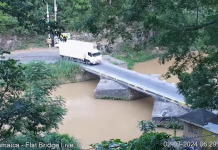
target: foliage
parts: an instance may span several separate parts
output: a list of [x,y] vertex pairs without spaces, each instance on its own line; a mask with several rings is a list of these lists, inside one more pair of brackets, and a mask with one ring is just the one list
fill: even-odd
[[130,148],[130,150],[175,150],[175,148],[171,146],[172,147],[166,147],[164,146],[164,142],[168,141],[170,137],[171,136],[163,132],[162,133],[154,132],[148,132],[150,133],[145,133],[140,136],[140,138],[132,140],[133,141],[129,141],[129,144],[128,144]]
[[46,43],[45,40],[47,37],[48,36],[37,35],[36,36],[32,36],[27,39],[29,40],[22,41],[22,46],[21,46],[16,49],[25,49],[29,47],[35,47],[33,48],[42,47],[46,47]]
[[[76,1],[68,0],[61,0],[57,1],[58,10],[57,21],[55,23],[54,16],[54,0],[48,0],[44,3],[40,0],[28,0],[16,1],[12,2],[9,0],[0,0],[0,6],[1,10],[0,15],[0,19],[2,23],[0,28],[5,29],[0,32],[7,31],[6,27],[10,29],[13,27],[14,34],[28,35],[28,31],[30,32],[35,31],[40,34],[44,34],[48,31],[46,13],[46,3],[47,1],[49,6],[50,20],[50,33],[54,34],[57,28],[57,34],[60,35],[60,33],[66,29],[71,30],[79,29],[80,25],[80,21],[84,20],[87,15],[88,17],[91,7],[89,0],[74,0]],[[2,15],[2,12],[7,13]]]
[[151,131],[155,131],[156,125],[154,124],[150,121],[145,121],[143,120],[138,122],[138,126],[141,132],[142,131],[144,133],[150,132]]
[[[20,26],[25,27],[25,28],[30,30],[35,31],[38,33],[43,34],[48,31],[48,25],[46,19],[46,4],[39,0],[35,1],[36,0],[28,0],[16,1],[12,2],[9,0],[1,0],[0,3],[0,7],[3,13],[6,13],[12,16],[17,18],[18,21]],[[49,26],[50,24],[50,32],[53,33],[55,29],[63,30],[63,27],[59,25],[59,23],[58,22],[50,21]]]
[[[57,0],[58,10],[58,14],[57,18],[66,29],[66,30],[70,30],[72,31],[76,30],[81,31],[81,22],[88,16],[89,16],[91,8],[90,0],[69,0],[59,0],[58,2]],[[52,5],[52,0],[50,4]]]
[[164,146],[164,142],[168,141],[170,137],[171,136],[165,133],[151,132],[146,132],[148,133],[143,133],[139,138],[131,140],[132,141],[127,142],[123,142],[119,139],[112,139],[108,141],[103,141],[99,144],[97,143],[89,145],[91,146],[91,147],[96,149],[97,150],[110,150],[114,149],[125,150],[175,150],[175,148],[173,147],[166,147]]
[[[43,135],[37,135],[28,132],[26,135],[20,134],[13,137],[11,137],[5,141],[0,142],[3,144],[19,144],[19,149],[22,150],[27,150],[31,149],[34,150],[38,150],[40,146],[40,148],[41,150],[54,149],[62,149],[60,148],[67,150],[80,150],[80,145],[77,139],[75,139],[75,138],[65,134],[58,134],[54,132],[50,133],[46,133],[42,136]],[[5,148],[3,147],[0,149],[5,150],[3,149],[7,150],[14,149],[12,148]],[[69,148],[64,148],[65,144],[69,146]],[[33,147],[33,146],[36,142],[37,145]],[[30,147],[30,142],[32,145],[32,147]],[[43,146],[42,146],[43,144],[48,144]]]
[[143,132],[143,133],[140,137],[127,142],[124,142],[119,139],[111,139],[108,141],[103,141],[100,143],[91,144],[90,146],[93,148],[95,148],[97,150],[110,150],[114,149],[125,150],[169,150],[175,150],[175,148],[173,147],[167,147],[167,149],[164,145],[164,142],[168,142],[166,141],[170,140],[170,135],[167,134],[163,132],[163,133],[154,132],[156,127],[152,122],[148,121],[139,121],[138,126],[141,132],[142,130]]
[[45,65],[50,68],[54,78],[58,80],[58,82],[61,82],[64,78],[64,80],[73,81],[75,79],[76,75],[84,73],[83,72],[83,71],[81,67],[77,64],[69,62],[65,60],[60,60],[56,62],[53,64],[51,64]]
[[[34,47],[45,46],[45,39],[48,37],[43,37],[43,40],[40,41],[36,40],[42,38],[36,38],[40,35],[44,35],[49,32],[51,34],[51,38],[55,35],[60,36],[62,32],[71,30],[76,30],[80,31],[80,24],[90,13],[91,6],[89,0],[58,0],[57,3],[58,11],[57,18],[57,22],[55,22],[54,13],[54,0],[47,0],[43,4],[43,0],[19,0],[11,2],[11,0],[0,0],[0,34],[5,36],[1,38],[8,37],[6,36],[10,35],[22,36],[22,46],[17,49],[24,49],[28,47]],[[49,25],[47,21],[46,8],[46,2],[48,2],[49,16],[50,20]],[[50,29],[48,29],[48,24],[50,27]]]
[[52,91],[56,89],[57,85],[51,73],[50,69],[45,67],[44,63],[31,63],[24,66],[20,64],[15,60],[0,61],[0,111],[0,129],[1,133],[0,135],[0,139],[3,140],[20,132],[24,134],[31,130],[35,134],[51,130],[53,128],[57,128],[59,123],[62,121],[63,117],[66,113],[66,109],[62,108],[64,104],[63,98],[59,97],[53,98],[50,95]]
[[[83,75],[84,72],[82,68],[78,64],[72,63],[66,60],[60,60],[53,63],[49,63],[51,64],[46,63],[43,61],[39,61],[40,64],[45,68],[50,71],[51,75],[52,73],[51,80],[56,84],[62,84],[68,82],[68,81],[75,82],[75,79],[77,75]],[[35,64],[34,60],[25,65],[29,67],[27,68],[31,68],[31,66]],[[47,80],[49,79],[44,79]]]
[[183,129],[184,125],[178,120],[171,119],[168,123],[168,124],[165,125],[166,128],[181,129]]
[[128,150],[127,146],[128,144],[124,142],[123,142],[119,139],[111,139],[108,141],[103,141],[99,144],[100,143],[91,144],[89,145],[93,148],[95,148],[95,150],[110,150],[115,149],[124,150]]
[[1,34],[5,34],[9,28],[15,27],[17,23],[15,18],[14,18],[11,16],[3,14],[0,10],[0,32]]
[[[167,79],[172,75],[177,75],[181,81],[179,84],[179,89],[186,99],[186,103],[192,105],[192,108],[199,108],[218,109],[218,102],[217,95],[218,91],[216,83],[218,70],[217,67],[217,59],[218,50],[217,39],[218,23],[217,19],[218,7],[218,1],[213,0],[209,1],[201,0],[195,0],[191,1],[187,0],[165,0],[161,1],[157,0],[149,1],[150,0],[136,1],[122,0],[112,1],[110,5],[107,1],[96,0],[91,2],[91,16],[83,22],[83,27],[85,30],[95,34],[105,34],[110,40],[112,42],[117,38],[121,37],[129,43],[133,38],[131,33],[137,33],[138,36],[144,37],[143,43],[143,47],[156,46],[166,51],[165,55],[160,58],[160,63],[164,64],[165,62],[174,58],[175,62],[166,75]],[[193,73],[186,73],[188,68],[193,68]]]
[[170,119],[170,120],[163,124],[158,124],[157,127],[162,127],[172,129],[183,129],[184,127],[183,123],[181,121],[173,119]]
[[116,58],[124,61],[127,62],[127,65],[129,69],[133,69],[131,68],[133,67],[135,63],[142,62],[152,59],[156,57],[156,55],[152,54],[149,52],[143,50],[142,48],[137,51],[132,50],[132,49],[128,43],[123,43],[122,48],[116,53],[111,55]]

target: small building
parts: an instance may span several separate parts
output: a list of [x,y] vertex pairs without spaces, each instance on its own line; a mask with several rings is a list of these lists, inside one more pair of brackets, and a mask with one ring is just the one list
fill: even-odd
[[191,147],[195,147],[199,150],[218,150],[218,115],[215,115],[215,114],[204,109],[197,109],[189,113],[183,115],[179,117],[180,120],[184,122],[184,129],[183,134],[184,144]]

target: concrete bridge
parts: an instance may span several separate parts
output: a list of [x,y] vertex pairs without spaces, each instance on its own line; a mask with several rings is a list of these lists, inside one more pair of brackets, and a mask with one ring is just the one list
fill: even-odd
[[[141,93],[154,97],[155,101],[152,116],[152,118],[170,117],[177,115],[180,115],[186,113],[191,109],[185,104],[183,95],[179,94],[176,85],[169,83],[153,78],[150,76],[137,73],[137,72],[122,68],[117,66],[103,61],[100,65],[93,65],[91,66],[82,64],[81,66],[85,69],[84,70],[91,73],[114,81],[119,84],[130,88]],[[32,60],[39,61],[45,61],[51,63],[61,59],[59,55],[58,49],[48,49],[46,50],[41,50],[21,51],[15,52],[10,55],[6,55],[6,59],[7,58],[19,59],[21,62],[26,63]]]
[[151,76],[138,73],[137,72],[126,69],[104,62],[101,63],[103,64],[93,66],[83,65],[84,70],[90,72],[99,76],[102,76],[115,81],[119,83],[127,86],[133,89],[146,94],[153,96],[158,97],[167,101],[177,102],[178,103],[182,105],[186,106],[184,100],[184,96],[178,93],[178,89],[177,89],[176,85],[153,78]]

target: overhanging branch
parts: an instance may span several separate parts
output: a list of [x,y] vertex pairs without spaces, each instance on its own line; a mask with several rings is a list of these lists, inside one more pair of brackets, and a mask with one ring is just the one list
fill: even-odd
[[187,31],[193,31],[198,30],[203,28],[214,24],[217,23],[217,20],[213,20],[215,21],[210,22],[197,26],[187,26],[185,27]]

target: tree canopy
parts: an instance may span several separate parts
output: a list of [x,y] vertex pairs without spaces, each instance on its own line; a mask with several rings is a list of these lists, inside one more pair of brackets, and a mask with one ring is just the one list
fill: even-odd
[[55,79],[53,78],[50,70],[42,63],[31,63],[25,66],[20,64],[15,60],[11,59],[13,60],[0,61],[0,112],[0,141],[5,140],[19,133],[25,134],[28,132],[32,132],[37,135],[43,132],[49,132],[53,128],[58,128],[58,124],[62,121],[63,117],[66,113],[66,109],[63,108],[65,103],[61,97],[51,97],[51,93],[57,86]]
[[[47,0],[44,2],[41,0],[18,0],[14,1],[8,0],[0,0],[0,18],[2,18],[0,28],[5,28],[5,25],[9,29],[14,26],[19,29],[16,30],[16,34],[25,34],[32,33],[33,31],[39,34],[44,34],[48,31],[48,27],[46,9],[46,3],[48,3],[49,10],[50,24],[49,22],[50,28],[50,33],[60,35],[60,33],[66,30],[70,30],[79,29],[79,24],[77,24],[87,16],[91,6],[89,0],[57,0],[58,13],[57,18],[57,22],[55,22],[54,15],[54,0]],[[28,30],[28,32],[25,32],[21,30]],[[3,12],[6,15],[2,15]],[[58,32],[56,34],[55,29]]]

